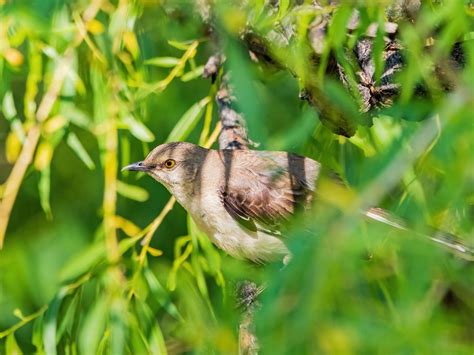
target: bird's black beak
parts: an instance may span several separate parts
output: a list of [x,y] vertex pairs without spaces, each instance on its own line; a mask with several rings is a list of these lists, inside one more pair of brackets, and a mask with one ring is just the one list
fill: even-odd
[[121,171],[141,171],[145,172],[149,170],[148,169],[146,165],[145,165],[143,161],[138,162],[134,163],[133,163],[126,166],[121,169]]

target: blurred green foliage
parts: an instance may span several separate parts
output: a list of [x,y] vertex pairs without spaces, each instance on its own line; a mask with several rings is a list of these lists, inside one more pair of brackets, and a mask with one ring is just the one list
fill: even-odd
[[[213,99],[219,83],[200,78],[207,59],[217,46],[198,12],[204,2],[131,0],[0,0],[0,169],[1,225],[8,226],[0,256],[0,353],[78,353],[236,353],[240,311],[235,305],[234,285],[247,278],[267,285],[255,321],[263,353],[422,353],[469,354],[473,350],[474,274],[471,264],[410,233],[364,221],[356,212],[357,207],[380,205],[407,219],[416,231],[428,225],[450,231],[472,243],[474,203],[473,93],[474,61],[472,3],[460,1],[426,1],[416,22],[400,22],[400,40],[407,48],[404,69],[398,74],[402,95],[389,107],[370,113],[370,125],[358,111],[358,98],[324,75],[329,54],[335,54],[353,80],[356,76],[344,56],[371,23],[382,23],[389,1],[343,2],[329,26],[327,40],[317,72],[308,67],[307,25],[314,15],[290,1],[281,1],[277,10],[264,0],[218,2],[211,8],[238,105],[248,121],[250,139],[260,143],[259,149],[289,150],[313,157],[335,171],[354,188],[354,196],[342,196],[334,186],[321,186],[321,194],[333,198],[316,202],[314,213],[296,218],[288,240],[294,255],[292,263],[282,270],[280,265],[256,266],[229,258],[213,247],[163,187],[148,178],[120,173],[120,167],[143,158],[153,146],[171,139],[211,144],[218,113]],[[286,71],[253,63],[238,36],[246,25],[263,35],[292,19],[297,35],[287,51],[272,46],[272,54],[286,65]],[[334,108],[336,125],[340,112],[349,113],[356,133],[351,139],[336,135],[320,122],[317,111],[297,98],[300,88],[312,84]],[[433,74],[433,64],[446,61],[455,42],[461,42],[466,58],[463,67],[448,74],[453,85],[447,93]],[[354,5],[363,13],[360,31],[349,36],[344,27]],[[376,76],[381,76],[381,44],[376,42],[374,54]],[[415,96],[415,87],[424,84],[426,96]],[[434,35],[436,41],[428,52],[423,44]],[[327,5],[322,9],[331,15],[337,8]],[[5,202],[13,196],[13,210]]]

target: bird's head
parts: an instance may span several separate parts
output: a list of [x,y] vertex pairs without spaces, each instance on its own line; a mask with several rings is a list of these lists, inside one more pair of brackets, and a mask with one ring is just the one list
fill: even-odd
[[173,193],[178,192],[191,183],[195,178],[198,171],[207,155],[208,150],[199,146],[190,143],[182,142],[174,142],[160,145],[153,149],[144,160],[126,166],[121,170],[138,171],[145,172],[164,185]]

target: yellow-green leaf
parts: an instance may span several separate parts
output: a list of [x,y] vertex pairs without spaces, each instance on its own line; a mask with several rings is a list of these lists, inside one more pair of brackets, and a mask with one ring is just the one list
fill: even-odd
[[180,119],[168,137],[166,141],[168,142],[181,141],[186,139],[197,124],[202,115],[204,111],[205,106],[209,103],[210,99],[209,97],[205,97],[205,98],[196,103],[187,110]]
[[127,198],[141,202],[142,202],[146,201],[149,197],[149,196],[148,192],[144,189],[140,187],[132,185],[127,184],[121,181],[117,181],[117,192],[121,195]]
[[52,158],[53,152],[53,148],[50,142],[46,141],[45,141],[40,144],[36,153],[36,155],[34,163],[34,167],[38,170],[40,171],[47,167],[50,163]]
[[7,161],[11,164],[15,163],[21,151],[22,144],[21,143],[16,133],[14,132],[10,132],[7,136],[5,150],[6,148],[6,157]]
[[154,140],[155,138],[152,132],[141,122],[130,115],[123,117],[123,121],[127,126],[131,134],[137,138],[138,139],[144,142],[150,142]]
[[91,170],[95,168],[95,165],[91,158],[75,134],[71,132],[68,136],[67,141],[67,143],[69,146],[76,154],[85,165]]
[[172,57],[154,57],[156,58],[152,58],[145,61],[144,64],[149,65],[151,65],[161,67],[174,67],[180,62],[180,58]]

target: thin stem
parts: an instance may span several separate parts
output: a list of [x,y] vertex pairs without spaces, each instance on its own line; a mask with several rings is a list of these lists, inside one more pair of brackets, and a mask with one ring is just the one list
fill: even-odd
[[9,328],[2,332],[0,332],[0,339],[1,339],[9,335],[25,325],[31,321],[42,315],[48,308],[48,307],[49,306],[45,305],[44,306],[34,313],[21,319],[21,321]]

